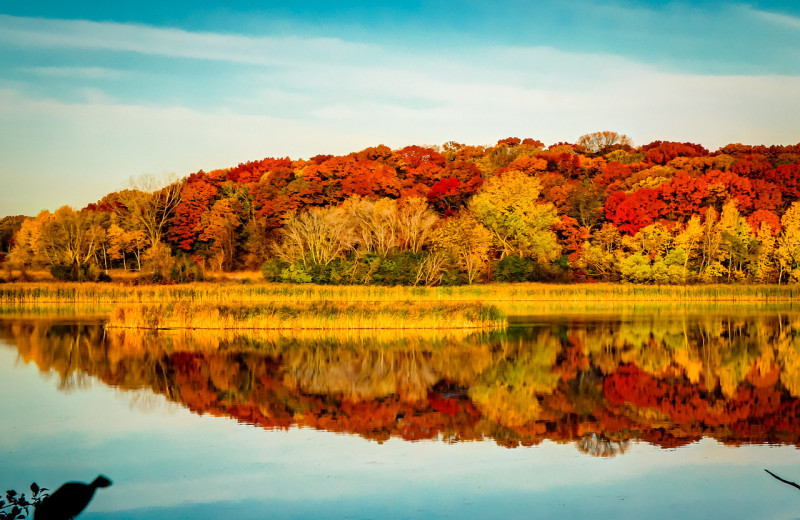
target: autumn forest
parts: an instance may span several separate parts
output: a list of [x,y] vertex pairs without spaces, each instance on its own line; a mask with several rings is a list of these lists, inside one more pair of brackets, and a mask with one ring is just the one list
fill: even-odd
[[318,155],[309,159],[269,158],[219,170],[196,172],[182,179],[145,176],[132,179],[129,186],[79,210],[67,206],[29,218],[14,215],[0,220],[0,238],[7,280],[26,280],[29,272],[43,269],[59,280],[110,280],[109,273],[136,270],[139,281],[173,283],[199,280],[210,273],[260,270],[267,281],[298,283],[391,285],[451,285],[490,282],[541,281],[564,282],[603,281],[651,284],[722,283],[744,282],[781,284],[800,281],[800,146],[755,146],[731,144],[712,152],[697,144],[657,141],[635,148],[627,136],[613,132],[598,132],[581,137],[575,144],[559,143],[548,146],[534,139],[506,138],[489,147],[448,142],[441,146],[408,146],[397,150],[381,145],[342,156]]

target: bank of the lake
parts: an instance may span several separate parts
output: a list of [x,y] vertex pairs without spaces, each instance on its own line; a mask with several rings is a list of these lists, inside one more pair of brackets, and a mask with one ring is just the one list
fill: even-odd
[[494,329],[507,327],[507,318],[497,307],[478,303],[392,302],[342,303],[326,301],[307,303],[265,303],[231,304],[174,302],[119,305],[114,310],[106,327],[113,328],[157,329],[214,329],[235,330],[258,329],[274,330],[299,329]]
[[0,285],[0,304],[65,303],[167,303],[172,302],[255,303],[331,301],[336,302],[422,302],[438,301],[459,302],[531,301],[573,301],[704,302],[740,301],[745,302],[788,302],[800,299],[800,285],[645,285],[600,283],[594,284],[554,284],[532,283],[482,284],[455,286],[391,286],[335,286],[331,285],[215,282],[203,282],[177,285],[128,285],[108,283],[9,283]]
[[728,313],[739,314],[744,307],[775,311],[794,308],[800,296],[800,285],[677,285],[584,284],[562,285],[529,283],[477,285],[442,287],[290,285],[265,283],[206,282],[180,285],[136,285],[85,283],[37,283],[0,285],[0,314],[33,314],[58,312],[64,314],[100,314],[110,318],[108,327],[115,328],[160,329],[282,329],[300,330],[323,329],[496,329],[531,321],[531,316],[574,315],[683,312],[687,309],[715,312],[723,308]]

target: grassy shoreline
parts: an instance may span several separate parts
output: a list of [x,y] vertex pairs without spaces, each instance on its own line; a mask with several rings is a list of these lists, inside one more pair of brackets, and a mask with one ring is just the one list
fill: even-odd
[[0,315],[26,313],[61,313],[68,315],[82,308],[110,316],[108,328],[153,329],[274,330],[413,329],[498,329],[526,324],[540,316],[556,315],[585,317],[612,312],[624,316],[646,311],[664,313],[704,310],[711,313],[722,307],[748,307],[736,313],[753,311],[752,306],[795,311],[800,299],[800,286],[750,285],[653,286],[617,284],[558,285],[530,283],[435,287],[336,286],[205,282],[182,285],[154,285],[138,286],[91,283],[37,283],[0,285]]
[[619,284],[577,284],[565,285],[534,283],[492,284],[448,287],[364,286],[349,286],[219,283],[206,282],[181,285],[150,285],[138,286],[92,283],[10,283],[0,285],[0,304],[62,303],[129,304],[182,302],[205,303],[231,303],[364,302],[436,302],[555,301],[586,301],[697,302],[750,301],[781,302],[800,301],[800,285],[717,285],[667,286]]
[[393,329],[501,329],[507,326],[507,319],[496,307],[478,304],[407,303],[400,305],[394,303],[374,304],[339,304],[331,302],[297,303],[278,303],[235,305],[179,302],[164,304],[121,305],[115,308],[106,327],[111,329],[118,328],[159,330],[166,329],[276,330]]

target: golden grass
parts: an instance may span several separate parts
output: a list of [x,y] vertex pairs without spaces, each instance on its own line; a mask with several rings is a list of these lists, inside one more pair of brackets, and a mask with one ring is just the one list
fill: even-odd
[[159,329],[214,329],[233,330],[256,329],[327,329],[494,329],[506,327],[506,318],[493,306],[479,304],[401,303],[345,303],[323,302],[302,303],[228,304],[176,302],[163,304],[120,305],[113,312],[107,328]]
[[584,318],[617,316],[621,318],[630,316],[645,315],[657,317],[720,314],[731,316],[751,316],[757,313],[797,313],[800,309],[800,301],[782,300],[673,300],[554,300],[547,301],[501,301],[493,302],[503,314],[507,316],[510,324],[515,325],[535,321],[540,317]]
[[229,304],[238,303],[357,302],[554,302],[623,302],[628,301],[656,303],[739,301],[790,302],[800,298],[800,285],[725,285],[657,286],[621,284],[585,284],[563,285],[530,283],[508,284],[494,284],[448,287],[425,287],[335,286],[252,283],[198,283],[182,285],[170,285],[129,286],[117,284],[83,283],[13,283],[0,285],[0,304],[35,303],[91,303],[98,304],[183,302]]
[[34,317],[61,316],[96,317],[107,317],[114,308],[114,304],[79,303],[66,303],[62,302],[56,303],[41,302],[29,303],[20,302],[10,303],[0,302],[0,318],[5,318],[18,317],[23,315]]

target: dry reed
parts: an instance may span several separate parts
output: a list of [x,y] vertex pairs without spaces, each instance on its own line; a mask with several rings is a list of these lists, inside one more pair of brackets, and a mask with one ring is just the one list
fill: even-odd
[[792,301],[800,297],[800,285],[718,285],[662,286],[619,284],[581,284],[565,285],[530,283],[508,284],[493,284],[447,287],[324,286],[318,285],[207,283],[166,286],[132,286],[91,283],[36,283],[22,284],[0,284],[0,303],[8,304],[31,303],[87,303],[100,304],[185,302],[226,304],[241,303],[320,302],[426,302],[577,301],[602,302],[615,301],[669,302],[760,301]]
[[494,329],[506,327],[506,320],[496,307],[478,304],[402,303],[386,303],[380,304],[317,302],[308,303],[224,304],[175,302],[163,304],[120,305],[115,309],[107,326],[113,328],[156,329],[215,329],[232,330],[255,329],[418,329]]

